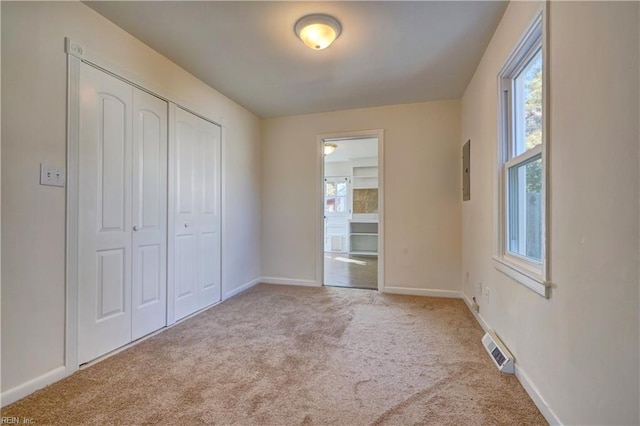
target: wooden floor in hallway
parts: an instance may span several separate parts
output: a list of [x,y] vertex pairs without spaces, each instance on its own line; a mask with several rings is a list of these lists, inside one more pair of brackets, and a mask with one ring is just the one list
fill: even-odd
[[377,278],[378,268],[378,260],[377,256],[351,256],[346,253],[338,253],[324,252],[324,285],[330,286],[374,289],[378,288]]

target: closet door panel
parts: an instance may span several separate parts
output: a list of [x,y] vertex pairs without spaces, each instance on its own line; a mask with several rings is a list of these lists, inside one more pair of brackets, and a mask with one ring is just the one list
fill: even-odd
[[202,307],[210,305],[221,300],[220,271],[220,171],[220,127],[204,120],[199,119],[199,136],[202,152],[201,162],[202,202],[199,214],[201,249],[203,260],[200,266],[200,283]]
[[220,140],[221,128],[177,107],[175,129],[175,221],[174,225],[175,239],[174,280],[175,297],[174,310],[176,320],[213,304],[221,300],[220,269]]
[[98,94],[98,124],[99,128],[97,154],[97,176],[98,180],[97,191],[98,211],[100,226],[100,232],[107,233],[113,232],[120,233],[125,231],[125,223],[127,219],[127,202],[126,197],[128,192],[125,186],[130,183],[125,168],[128,162],[129,147],[130,141],[127,116],[130,112],[126,101],[109,93],[102,92]]
[[[136,263],[137,273],[140,277],[139,282],[135,287],[138,292],[137,299],[137,308],[140,309],[161,303],[163,299],[164,288],[162,277],[163,273],[162,248],[160,244],[140,246],[136,249],[140,260]],[[149,332],[153,331],[165,325],[164,316],[165,318],[164,310],[161,310],[161,317],[160,324],[155,328],[150,330]],[[135,334],[132,338],[136,339]]]
[[132,132],[130,121],[132,102],[132,86],[82,63],[80,77],[81,104],[80,113],[79,178],[79,210],[78,321],[78,354],[80,363],[85,363],[129,342],[131,338],[131,187]]
[[[215,266],[215,259],[217,254],[216,245],[216,237],[215,233],[210,233],[206,232],[201,234],[201,248],[202,256],[205,260],[202,264],[201,272],[202,272],[201,290],[210,290],[219,283],[216,277],[217,268]],[[215,297],[213,297],[211,303],[216,302]]]
[[214,221],[219,212],[220,183],[219,180],[219,161],[218,154],[220,149],[219,136],[219,127],[205,121],[200,122],[201,132],[202,150],[203,188],[202,197],[203,201],[202,212],[205,215],[211,215]]
[[176,274],[178,279],[176,281],[176,299],[182,303],[187,304],[186,298],[192,297],[196,297],[196,279],[197,271],[194,264],[197,257],[197,249],[195,235],[178,235],[176,238]]
[[182,218],[191,218],[195,210],[196,195],[195,186],[195,181],[196,165],[195,161],[198,147],[198,142],[196,136],[196,124],[194,119],[181,110],[177,108],[176,119],[176,173],[177,177],[176,194],[178,213]]
[[126,310],[125,303],[127,299],[125,293],[126,286],[125,271],[125,251],[122,249],[113,249],[109,250],[99,250],[97,253],[97,276],[96,284],[97,290],[96,294],[97,298],[97,321],[107,320],[111,317],[124,313]]
[[200,142],[198,136],[198,119],[193,115],[177,107],[176,111],[175,134],[175,167],[176,173],[175,222],[172,229],[175,234],[175,273],[174,280],[175,292],[174,315],[176,320],[184,317],[198,310],[201,305],[199,298],[200,294],[198,287],[199,277],[200,248],[199,237],[199,217],[197,213],[202,203],[199,196],[201,189],[199,180],[201,155]]
[[133,309],[132,314],[132,339],[134,340],[159,329],[166,325],[166,293],[167,195],[167,134],[168,106],[166,102],[138,89],[133,90],[133,211],[132,242],[133,248],[132,261],[133,265],[132,286]]

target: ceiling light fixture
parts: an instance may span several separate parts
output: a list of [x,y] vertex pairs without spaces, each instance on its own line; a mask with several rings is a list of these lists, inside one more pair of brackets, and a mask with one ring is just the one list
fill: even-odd
[[336,144],[330,143],[324,143],[324,155],[327,156],[331,154],[336,150],[337,146]]
[[310,14],[299,19],[296,23],[294,29],[297,36],[302,40],[305,45],[314,50],[321,50],[326,48],[332,44],[340,35],[342,30],[340,23],[334,17],[324,14]]

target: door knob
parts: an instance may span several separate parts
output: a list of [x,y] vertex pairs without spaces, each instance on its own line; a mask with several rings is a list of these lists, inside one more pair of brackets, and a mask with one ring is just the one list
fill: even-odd
[[189,223],[184,223],[184,227],[187,228],[189,227]]
[[139,231],[140,228],[136,225],[134,226],[133,227],[133,231],[135,232]]

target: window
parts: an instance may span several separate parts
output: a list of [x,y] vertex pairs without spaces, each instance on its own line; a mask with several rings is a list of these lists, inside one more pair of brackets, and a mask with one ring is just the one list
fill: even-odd
[[324,195],[325,201],[325,213],[333,214],[343,213],[347,213],[347,198],[348,194],[347,187],[348,178],[327,178],[325,181],[325,191]]
[[496,267],[516,280],[544,296],[548,296],[548,286],[546,274],[546,188],[545,81],[545,59],[543,25],[543,14],[541,11],[499,74],[499,99],[500,133],[498,141],[499,165],[499,198],[498,213],[500,225]]

